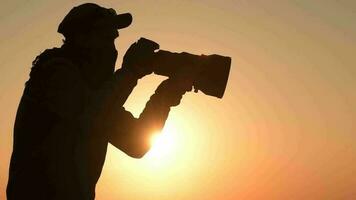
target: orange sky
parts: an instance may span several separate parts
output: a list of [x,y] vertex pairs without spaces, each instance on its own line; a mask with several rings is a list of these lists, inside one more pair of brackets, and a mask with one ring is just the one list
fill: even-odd
[[[198,93],[192,93],[185,95],[181,105],[173,109],[167,122],[166,132],[173,141],[169,151],[155,154],[155,149],[142,159],[133,159],[110,146],[103,172],[97,187],[97,199],[170,199],[249,199],[356,199],[356,146],[354,142],[356,138],[356,92],[356,59],[352,53],[356,52],[356,11],[355,1],[307,0],[293,1],[289,0],[253,1],[240,0],[222,1],[165,1],[161,0],[119,1],[96,1],[103,6],[115,8],[119,12],[132,12],[134,19],[132,26],[120,32],[120,37],[116,42],[120,55],[117,65],[121,64],[121,57],[130,44],[142,36],[160,43],[162,49],[173,51],[185,51],[197,54],[219,54],[232,56],[232,67],[225,97],[221,100]],[[12,148],[12,129],[17,106],[34,57],[47,48],[60,45],[62,37],[56,32],[58,24],[70,8],[84,1],[16,1],[4,0],[0,7],[0,197],[4,200],[9,160]],[[142,80],[124,106],[138,116],[150,96],[163,77],[151,76]]]

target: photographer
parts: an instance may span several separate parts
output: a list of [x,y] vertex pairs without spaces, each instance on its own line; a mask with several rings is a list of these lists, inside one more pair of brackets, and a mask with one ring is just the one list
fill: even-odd
[[[179,104],[183,94],[192,89],[192,83],[188,80],[168,79],[163,81],[147,103],[145,108],[138,119],[134,118],[131,113],[124,109],[123,105],[137,83],[137,80],[153,72],[150,63],[155,50],[159,46],[153,43],[149,44],[139,41],[131,46],[125,54],[122,68],[114,73],[117,54],[114,41],[119,35],[117,30],[129,26],[132,20],[129,13],[117,15],[113,9],[107,9],[94,4],[87,3],[74,8],[68,13],[59,26],[58,31],[65,36],[64,44],[59,48],[50,49],[45,51],[35,59],[18,110],[15,123],[13,153],[11,158],[7,196],[8,200],[19,199],[86,199],[95,199],[95,186],[100,175],[104,162],[108,143],[110,143],[130,156],[136,158],[142,157],[150,148],[148,140],[152,133],[163,128],[171,107]],[[154,48],[144,48],[149,45]]]

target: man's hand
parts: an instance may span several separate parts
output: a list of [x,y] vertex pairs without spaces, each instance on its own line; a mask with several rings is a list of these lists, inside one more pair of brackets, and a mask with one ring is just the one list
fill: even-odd
[[156,90],[155,94],[157,94],[162,97],[163,103],[166,105],[171,106],[175,106],[179,105],[183,95],[187,92],[192,90],[193,83],[192,79],[188,78],[182,78],[170,78],[165,80],[160,84]]
[[154,55],[155,51],[159,49],[159,44],[153,41],[144,38],[140,38],[137,42],[132,44],[124,55],[122,69],[126,71],[130,72],[138,79],[153,72],[152,66],[150,64]]

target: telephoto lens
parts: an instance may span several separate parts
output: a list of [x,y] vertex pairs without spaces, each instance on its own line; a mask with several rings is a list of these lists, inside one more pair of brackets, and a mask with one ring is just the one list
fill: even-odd
[[231,64],[231,58],[229,57],[214,54],[212,55],[194,55],[186,52],[180,53],[173,53],[168,51],[160,50],[155,53],[152,65],[153,65],[153,70],[155,74],[171,77],[180,76],[193,78],[193,82],[194,90],[196,91],[201,90],[204,94],[220,98],[222,98],[224,94],[226,88],[230,70]]

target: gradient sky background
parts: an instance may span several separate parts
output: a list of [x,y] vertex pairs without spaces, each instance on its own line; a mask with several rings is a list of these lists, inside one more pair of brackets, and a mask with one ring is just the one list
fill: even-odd
[[[143,36],[159,42],[162,49],[174,51],[185,51],[197,54],[210,54],[214,53],[231,56],[233,61],[230,77],[223,100],[197,93],[186,94],[181,105],[173,109],[167,122],[167,132],[175,141],[167,152],[155,154],[151,152],[141,160],[133,159],[110,146],[103,172],[97,187],[97,199],[168,199],[314,199],[356,199],[356,95],[355,91],[356,81],[356,1],[306,0],[261,0],[201,1],[195,0],[165,1],[161,0],[123,1],[96,1],[105,7],[113,7],[119,12],[132,12],[134,19],[132,26],[120,32],[120,37],[116,42],[120,55],[116,65],[121,64],[121,57],[131,43]],[[2,0],[0,5],[0,198],[4,200],[9,161],[12,149],[12,131],[16,109],[33,60],[44,49],[60,45],[62,37],[56,32],[59,22],[72,7],[85,1],[72,1],[24,0],[18,1]],[[138,116],[150,95],[164,77],[152,76],[141,80],[125,107]]]

